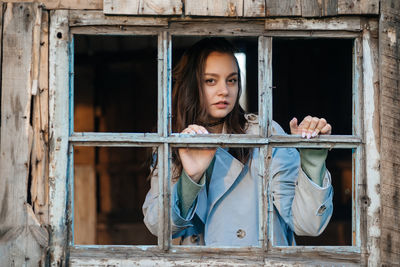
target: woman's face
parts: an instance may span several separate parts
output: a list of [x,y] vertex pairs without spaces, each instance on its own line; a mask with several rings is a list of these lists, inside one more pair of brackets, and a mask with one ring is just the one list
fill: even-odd
[[203,88],[208,116],[210,122],[221,119],[228,115],[232,110],[236,101],[238,93],[238,68],[232,55],[224,53],[213,52],[208,55],[206,62],[204,74],[202,84],[203,82]]

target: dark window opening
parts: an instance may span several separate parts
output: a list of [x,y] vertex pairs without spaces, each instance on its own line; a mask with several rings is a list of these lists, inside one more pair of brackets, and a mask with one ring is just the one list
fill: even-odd
[[[288,39],[281,38],[273,40],[273,118],[289,133],[289,121],[295,116],[300,122],[305,116],[310,115],[325,118],[333,127],[332,134],[341,135],[352,135],[352,64],[353,40],[349,39]],[[329,152],[326,164],[332,175],[332,182],[334,189],[334,209],[331,221],[322,235],[318,237],[296,237],[297,245],[351,245],[352,235],[351,215],[352,197],[352,155],[351,151],[343,149],[337,149]]]

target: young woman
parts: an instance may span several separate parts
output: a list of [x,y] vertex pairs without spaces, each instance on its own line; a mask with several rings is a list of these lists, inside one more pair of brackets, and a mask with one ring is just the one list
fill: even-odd
[[[173,238],[180,238],[180,244],[190,244],[220,246],[257,246],[259,237],[258,228],[258,199],[259,159],[259,150],[247,148],[179,148],[173,155],[172,225]],[[241,90],[239,66],[234,55],[235,49],[225,38],[207,38],[198,42],[186,51],[174,70],[173,107],[173,131],[188,134],[230,133],[237,134],[258,134],[258,117],[253,114],[244,114],[238,102]],[[325,169],[326,149],[311,149],[273,148],[270,170],[271,177],[270,192],[272,201],[274,245],[294,245],[294,233],[300,235],[319,235],[327,225],[332,213],[332,189],[329,172]],[[143,205],[144,221],[149,230],[157,236],[158,226],[158,168],[153,166],[150,190]],[[331,127],[324,119],[308,116],[299,124],[295,117],[290,122],[291,134],[300,135],[304,138],[312,138],[320,134],[331,134]],[[284,130],[274,121],[272,127],[274,134],[284,134]]]

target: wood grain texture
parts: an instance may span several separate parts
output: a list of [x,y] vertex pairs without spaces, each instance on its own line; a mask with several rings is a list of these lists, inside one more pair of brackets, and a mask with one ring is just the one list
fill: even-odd
[[381,174],[384,178],[380,187],[382,199],[382,210],[380,219],[382,223],[380,248],[381,258],[381,264],[384,266],[394,266],[400,262],[400,228],[391,226],[399,218],[400,210],[400,195],[399,191],[400,179],[400,171],[399,173],[400,159],[399,155],[400,145],[399,135],[400,133],[400,109],[399,111],[400,100],[400,1],[390,0],[387,1],[381,1],[381,11],[379,25],[379,54],[381,70],[380,77],[380,86],[381,92],[380,107],[382,115],[381,130],[382,134],[381,143],[382,154],[381,165]]
[[36,95],[33,95],[32,121],[33,133],[33,139],[31,159],[31,164],[32,168],[31,175],[31,195],[32,203],[35,213],[42,224],[48,224],[48,12],[42,12],[40,40],[36,40],[39,47],[39,56],[37,64],[39,70],[38,77],[37,91]]
[[39,51],[33,47],[38,47],[39,36],[34,36],[41,32],[34,29],[40,12],[37,4],[29,3],[8,3],[4,14],[3,35],[1,118],[2,122],[0,144],[0,197],[1,201],[0,220],[0,263],[5,266],[40,266],[44,264],[45,249],[48,243],[48,235],[46,230],[41,226],[28,202],[28,185],[33,131],[30,123],[31,111],[31,88],[35,65],[38,66],[38,55],[33,55]]
[[351,14],[355,15],[360,14],[379,14],[379,0],[337,0],[338,2],[338,14],[340,15],[345,14],[349,15]]
[[341,18],[324,18],[318,19],[314,18],[310,19],[302,18],[289,18],[265,19],[265,29],[268,30],[334,30],[357,31],[357,32],[361,31],[361,21],[359,17],[343,17]]
[[338,0],[338,14],[342,15],[343,14],[360,14],[361,12],[361,5],[359,0]]
[[103,8],[103,0],[84,0],[86,1],[78,0],[8,0],[3,2],[32,2],[38,3],[44,5],[46,9],[79,9],[102,10]]
[[68,221],[66,216],[67,212],[67,177],[68,155],[69,113],[69,45],[68,10],[57,10],[50,13],[49,54],[49,120],[50,118],[49,130],[49,219],[51,239],[50,246],[50,264],[56,266],[64,266],[66,258],[66,253]]
[[182,4],[181,0],[104,0],[104,13],[112,15],[174,15],[178,15],[182,14]]
[[192,0],[185,0],[185,15],[190,16],[214,16],[235,17],[239,17],[243,16],[243,0],[206,0],[202,1]]
[[364,90],[363,92],[364,114],[363,114],[365,142],[365,161],[367,162],[365,170],[366,176],[366,193],[368,205],[364,205],[362,200],[360,203],[361,207],[366,206],[367,216],[359,223],[365,223],[366,227],[363,234],[366,239],[369,254],[368,265],[376,265],[380,260],[379,242],[381,237],[381,221],[378,219],[381,211],[381,192],[376,189],[380,186],[381,180],[381,175],[379,165],[381,157],[380,142],[380,121],[379,96],[379,89],[378,44],[377,39],[371,38],[371,32],[365,29],[362,36],[363,74],[362,73]]
[[86,10],[69,10],[69,24],[71,27],[76,26],[84,26],[109,25],[144,26],[168,26],[168,22],[167,18],[153,17],[140,17],[118,16],[109,16],[105,15],[102,11]]
[[317,17],[321,16],[322,6],[322,2],[319,0],[302,0],[301,3],[301,8],[302,16],[305,17]]
[[243,16],[246,17],[265,17],[265,10],[266,12],[265,5],[265,0],[243,0]]
[[266,0],[266,15],[267,17],[272,16],[270,17],[283,16],[301,16],[301,0],[279,0],[281,1],[273,0]]
[[338,0],[320,0],[322,4],[321,5],[321,16],[333,16],[337,15],[338,11]]

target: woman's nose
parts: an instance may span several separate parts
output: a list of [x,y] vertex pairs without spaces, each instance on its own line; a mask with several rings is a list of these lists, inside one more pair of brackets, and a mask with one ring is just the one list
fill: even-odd
[[226,96],[224,95],[228,95],[229,92],[227,84],[225,82],[221,82],[218,87],[218,94]]

